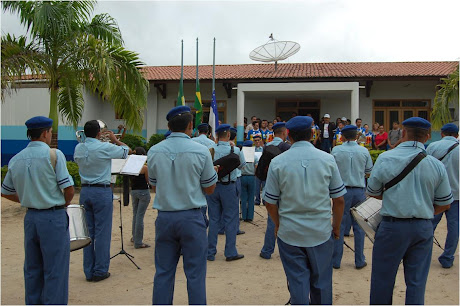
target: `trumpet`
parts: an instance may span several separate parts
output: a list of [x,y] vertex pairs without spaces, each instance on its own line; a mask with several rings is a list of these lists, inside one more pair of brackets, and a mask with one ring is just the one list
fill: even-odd
[[[110,140],[107,132],[108,130],[107,125],[104,121],[100,120],[96,120],[99,124],[101,133],[101,137],[99,139],[100,141],[105,142],[110,142]],[[86,137],[84,133],[84,130],[77,130],[76,133],[76,137],[78,142],[81,143],[85,141]],[[114,134],[119,140],[122,135],[121,132],[120,134]]]

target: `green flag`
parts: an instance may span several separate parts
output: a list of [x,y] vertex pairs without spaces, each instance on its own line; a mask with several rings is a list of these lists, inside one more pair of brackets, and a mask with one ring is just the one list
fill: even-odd
[[195,98],[194,107],[196,111],[195,124],[195,128],[200,124],[202,123],[202,113],[203,115],[202,106],[201,95],[200,90],[199,81],[197,78],[196,83],[196,93]]

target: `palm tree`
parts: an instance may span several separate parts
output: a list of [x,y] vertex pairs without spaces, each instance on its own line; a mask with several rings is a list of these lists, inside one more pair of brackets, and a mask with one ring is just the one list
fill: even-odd
[[437,85],[438,89],[434,101],[433,109],[431,113],[432,124],[434,129],[440,129],[443,125],[452,121],[451,114],[450,116],[449,106],[456,105],[455,109],[458,109],[459,95],[459,68],[457,67],[455,71],[446,78],[441,79],[443,83]]
[[107,14],[100,14],[90,18],[96,4],[95,0],[88,1],[2,1],[3,10],[18,14],[21,22],[26,27],[30,42],[23,36],[18,38],[9,35],[3,36],[1,41],[2,51],[2,95],[10,89],[15,87],[26,73],[46,80],[50,94],[50,106],[49,117],[54,120],[53,124],[56,140],[60,113],[64,120],[76,127],[82,115],[84,105],[83,90],[87,89],[96,94],[103,100],[111,104],[116,112],[123,115],[127,127],[138,131],[142,129],[143,122],[142,111],[146,105],[149,84],[137,67],[143,65],[137,53],[124,49],[120,30],[115,20]]

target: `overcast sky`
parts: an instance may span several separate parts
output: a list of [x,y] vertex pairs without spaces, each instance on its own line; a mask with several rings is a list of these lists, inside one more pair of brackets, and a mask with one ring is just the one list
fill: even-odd
[[[117,20],[127,48],[140,54],[140,58],[148,65],[180,65],[180,40],[184,39],[184,65],[194,65],[196,60],[196,38],[199,37],[199,64],[212,64],[212,50],[213,38],[216,37],[216,64],[235,64],[256,63],[248,58],[251,50],[267,42],[271,32],[277,40],[286,40],[298,42],[301,47],[300,51],[283,62],[287,63],[312,62],[415,61],[442,61],[460,60],[460,40],[458,36],[460,4],[459,0],[428,1],[388,0],[382,1],[358,0],[316,0],[294,1],[99,1],[96,7],[95,13],[108,13]],[[17,16],[1,13],[2,34],[13,33],[17,35],[26,33]]]

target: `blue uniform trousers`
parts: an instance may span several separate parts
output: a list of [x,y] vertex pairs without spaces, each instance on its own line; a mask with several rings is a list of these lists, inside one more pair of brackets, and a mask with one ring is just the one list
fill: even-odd
[[455,200],[451,205],[450,209],[440,214],[434,216],[434,219],[432,220],[433,226],[433,231],[435,231],[437,226],[441,219],[443,214],[445,214],[447,221],[447,234],[444,251],[442,255],[438,259],[443,267],[448,268],[452,266],[455,258],[455,252],[457,248],[459,237],[459,201]]
[[90,279],[94,276],[103,276],[108,272],[110,263],[110,251],[112,227],[113,203],[113,195],[111,187],[104,188],[100,187],[82,187],[80,195],[80,204],[84,206],[86,213],[86,219],[89,233],[92,243],[83,249],[83,265],[86,278]]
[[331,148],[332,140],[331,138],[323,138],[325,139],[321,139],[321,150],[326,152],[329,153],[331,152]]
[[407,219],[403,221],[388,221],[384,219],[380,224],[377,230],[373,249],[370,300],[370,304],[392,304],[393,291],[397,272],[401,260],[403,260],[405,281],[406,285],[406,293],[405,304],[424,304],[425,288],[431,261],[433,241],[433,230],[431,220],[419,219]]
[[254,191],[255,199],[255,203],[256,205],[260,205],[261,201],[260,195],[263,188],[264,188],[265,182],[266,181],[261,181],[260,179],[256,177],[255,180],[255,193]]
[[55,210],[34,210],[28,209],[24,219],[24,237],[25,257],[24,268],[25,290],[25,304],[68,304],[68,299],[69,264],[70,256],[70,241],[68,225],[68,218],[65,209]]
[[225,185],[218,183],[213,194],[207,196],[209,219],[208,246],[208,258],[213,259],[217,251],[216,250],[220,219],[222,218],[224,224],[226,237],[225,252],[225,257],[232,257],[238,255],[236,247],[236,237],[238,229],[239,217],[238,218],[239,210],[238,199],[236,195],[236,184],[232,183]]
[[242,220],[253,220],[254,216],[254,199],[255,179],[255,175],[243,175],[241,179],[241,202]]
[[[238,206],[240,206],[241,193],[242,191],[241,177],[238,177],[235,183],[236,185],[236,191],[238,202]],[[219,230],[218,234],[222,235],[225,234],[225,224],[223,218],[223,214],[219,222]],[[240,219],[238,216],[238,226],[237,233],[241,232],[240,231]],[[209,222],[208,220],[208,224],[209,226]],[[239,212],[238,215],[239,217]]]
[[347,187],[347,192],[344,196],[345,204],[344,213],[341,224],[340,235],[340,239],[334,241],[333,267],[340,268],[343,253],[344,239],[344,235],[346,232],[346,224],[353,224],[354,239],[355,253],[355,266],[359,268],[365,264],[364,247],[365,233],[359,226],[355,219],[351,215],[350,208],[355,206],[366,199],[365,192],[365,188],[353,188]]
[[315,247],[298,247],[286,244],[278,237],[278,246],[281,259],[289,285],[291,301],[291,305],[325,304],[332,305],[332,266],[333,240],[331,236],[329,240]]
[[173,300],[176,270],[182,249],[184,270],[187,280],[188,301],[190,305],[206,304],[206,287],[207,247],[206,224],[202,213],[200,209],[192,209],[181,211],[159,211],[155,224],[156,235],[155,236],[155,266],[156,270],[154,278],[153,294],[152,303],[156,305],[167,304],[171,305]]
[[270,214],[267,213],[268,217],[267,218],[267,224],[264,241],[264,244],[260,254],[261,254],[261,256],[267,259],[270,259],[274,251],[276,239],[275,234],[275,225],[272,219],[271,218]]

